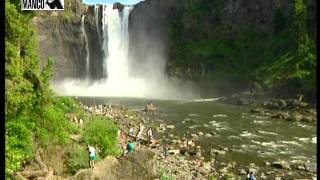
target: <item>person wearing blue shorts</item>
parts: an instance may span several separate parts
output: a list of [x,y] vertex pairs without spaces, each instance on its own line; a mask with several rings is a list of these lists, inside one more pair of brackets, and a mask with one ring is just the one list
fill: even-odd
[[90,167],[91,168],[93,169],[95,164],[96,156],[96,150],[93,146],[89,145],[88,146],[89,151],[89,155],[90,163],[89,161]]

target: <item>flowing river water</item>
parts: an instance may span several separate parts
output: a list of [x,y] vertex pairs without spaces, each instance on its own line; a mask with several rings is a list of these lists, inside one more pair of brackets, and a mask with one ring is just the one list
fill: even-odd
[[[206,159],[210,158],[209,150],[216,145],[220,145],[229,149],[225,155],[215,157],[215,159],[225,162],[236,162],[245,166],[250,163],[254,163],[259,166],[265,166],[266,161],[270,162],[278,160],[285,160],[291,162],[299,161],[316,163],[316,156],[317,152],[316,145],[317,141],[316,134],[316,126],[313,124],[298,122],[292,122],[276,119],[272,119],[252,113],[248,107],[229,105],[216,102],[213,100],[198,100],[192,101],[170,100],[151,100],[157,108],[156,120],[152,123],[155,127],[159,125],[161,120],[167,124],[174,125],[175,129],[169,129],[165,132],[161,133],[156,133],[156,138],[166,139],[170,139],[169,134],[181,137],[185,134],[188,139],[191,134],[195,134],[201,131],[204,135],[200,135],[195,145],[200,145],[203,149],[202,154]],[[121,104],[125,105],[131,109],[143,109],[150,99],[114,98],[101,98],[83,97],[79,99],[86,105],[103,104]],[[206,135],[211,133],[211,137]]]

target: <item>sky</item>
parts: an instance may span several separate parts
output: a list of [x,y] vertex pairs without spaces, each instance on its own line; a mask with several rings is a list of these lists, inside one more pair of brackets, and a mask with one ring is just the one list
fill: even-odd
[[135,4],[143,0],[81,0],[84,2],[82,3],[91,4],[101,4],[106,3],[111,4],[109,3],[119,2],[125,4]]

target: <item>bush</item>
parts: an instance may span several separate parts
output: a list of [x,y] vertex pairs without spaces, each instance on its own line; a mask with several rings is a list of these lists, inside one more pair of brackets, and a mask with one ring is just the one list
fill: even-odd
[[169,176],[168,176],[163,168],[161,168],[160,173],[160,180],[169,180],[170,179]]
[[64,10],[63,17],[64,15],[64,19],[66,19],[68,21],[72,20],[75,16],[75,13],[70,10]]
[[87,144],[98,145],[101,151],[100,154],[101,157],[105,157],[107,155],[118,155],[121,151],[117,145],[118,141],[118,137],[117,133],[118,129],[114,123],[109,119],[105,119],[102,118],[98,119],[91,120],[84,130],[84,135],[83,133],[84,141]]
[[[39,127],[41,128],[45,131],[51,136],[49,137],[54,137],[58,143],[63,144],[67,143],[68,141],[69,136],[69,132],[71,129],[71,124],[66,118],[64,114],[63,110],[60,109],[54,106],[52,107],[44,107],[43,110],[41,119],[39,121]],[[42,135],[38,137],[42,138]]]
[[16,120],[7,122],[6,127],[7,131],[6,136],[6,172],[7,176],[20,169],[22,165],[23,161],[33,156],[34,148],[35,147],[33,141],[32,133],[28,127],[25,123],[24,119],[18,119]]
[[68,164],[69,169],[72,174],[76,173],[79,169],[84,168],[90,167],[89,166],[89,156],[88,152],[86,148],[81,146],[77,144],[76,143],[73,147],[72,145],[72,150],[70,153],[70,158]]
[[78,103],[74,98],[70,97],[57,97],[55,103],[56,106],[60,109],[61,109],[66,112],[73,112],[78,111],[77,105]]

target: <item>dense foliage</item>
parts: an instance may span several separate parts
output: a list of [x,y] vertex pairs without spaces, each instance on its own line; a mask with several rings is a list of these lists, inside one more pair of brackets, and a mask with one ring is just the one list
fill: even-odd
[[70,158],[68,164],[69,170],[72,174],[76,173],[79,169],[84,168],[88,168],[88,150],[86,149],[87,148],[80,145],[76,144],[72,146],[72,150],[70,154]]
[[[301,93],[309,95],[315,95],[316,89],[315,83],[316,61],[316,52],[315,39],[310,38],[307,28],[307,15],[306,0],[294,0],[293,5],[294,9],[287,14],[280,6],[273,13],[273,22],[269,23],[260,23],[253,12],[253,19],[250,17],[242,17],[244,22],[233,22],[227,14],[225,10],[229,2],[220,0],[211,1],[205,0],[193,1],[191,0],[184,3],[184,8],[179,9],[175,16],[170,19],[170,27],[168,30],[171,41],[169,65],[169,72],[173,75],[193,80],[201,84],[202,82],[208,86],[212,85],[211,89],[217,89],[221,88],[223,93],[231,89],[236,91],[240,89],[245,89],[253,86],[269,90],[279,87],[291,86],[295,93]],[[241,8],[248,8],[251,12],[255,10],[248,5]]]
[[110,120],[108,120],[96,118],[97,119],[92,120],[86,127],[83,134],[84,138],[84,143],[94,145],[100,148],[100,152],[99,154],[103,157],[107,155],[117,154],[121,153],[117,143],[118,141],[118,135],[117,137],[118,130],[115,124]]
[[[70,153],[71,155],[69,163],[70,171],[74,172],[79,168],[84,167],[87,163],[85,152],[87,153],[86,145],[80,145],[70,141],[70,134],[81,134],[82,132],[79,127],[69,121],[65,113],[76,113],[78,117],[89,119],[87,114],[77,106],[78,102],[74,99],[69,97],[57,97],[49,87],[49,82],[53,72],[53,59],[49,58],[46,65],[41,70],[38,48],[38,44],[36,32],[33,28],[32,23],[32,19],[35,14],[34,12],[20,10],[20,0],[6,0],[5,44],[6,46],[5,57],[6,69],[5,73],[6,87],[6,99],[5,103],[6,125],[6,175],[9,179],[14,172],[21,170],[25,162],[32,159],[37,149],[58,145],[73,145],[77,146]],[[100,120],[96,120],[85,130],[85,135],[87,135],[86,142],[101,145],[102,151],[102,155],[111,154],[116,151],[117,129],[115,125],[108,121],[105,123]]]

